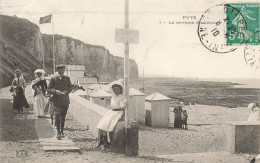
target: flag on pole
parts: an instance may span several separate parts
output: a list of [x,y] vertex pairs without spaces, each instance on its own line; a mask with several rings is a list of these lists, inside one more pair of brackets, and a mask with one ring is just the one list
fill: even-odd
[[52,14],[42,17],[40,17],[39,24],[50,23],[51,23],[51,20]]

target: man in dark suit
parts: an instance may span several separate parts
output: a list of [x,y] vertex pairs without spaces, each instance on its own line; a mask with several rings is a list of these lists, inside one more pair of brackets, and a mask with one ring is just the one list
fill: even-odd
[[53,94],[53,101],[54,109],[55,121],[57,129],[57,139],[62,139],[60,138],[65,136],[64,135],[63,131],[65,123],[65,119],[70,102],[69,98],[69,94],[72,90],[72,85],[69,77],[64,75],[65,69],[65,65],[58,65],[56,68],[58,72],[58,74],[54,75],[55,76],[51,78],[47,91],[51,94]]

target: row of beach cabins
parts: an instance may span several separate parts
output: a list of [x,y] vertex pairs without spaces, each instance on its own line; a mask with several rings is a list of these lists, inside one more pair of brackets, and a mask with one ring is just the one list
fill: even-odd
[[[129,91],[130,101],[129,99],[128,117],[142,124],[153,127],[169,127],[169,113],[171,98],[165,96],[157,92],[147,96],[145,94],[134,88],[130,88]],[[101,106],[109,109],[110,105],[110,101],[112,96],[110,93],[111,92],[110,87],[114,82],[118,82],[120,81],[115,81],[109,84],[107,83],[101,83],[103,84],[98,83],[97,78],[91,77],[84,77],[85,66],[79,65],[66,65],[65,75],[68,75],[70,78],[72,83],[83,87],[86,91],[79,91],[80,96],[92,102]]]

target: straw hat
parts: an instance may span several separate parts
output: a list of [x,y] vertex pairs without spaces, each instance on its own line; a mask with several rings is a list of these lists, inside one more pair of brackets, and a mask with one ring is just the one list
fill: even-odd
[[34,72],[34,74],[41,73],[43,76],[45,73],[46,72],[42,69],[36,69]]
[[124,89],[123,80],[121,79],[118,80],[111,83],[110,84],[110,91],[113,92],[113,88],[116,87],[120,87],[122,91],[123,94]]
[[123,89],[123,85],[120,84],[120,83],[117,83],[113,84],[111,88],[114,89],[116,87],[120,87],[122,91]]

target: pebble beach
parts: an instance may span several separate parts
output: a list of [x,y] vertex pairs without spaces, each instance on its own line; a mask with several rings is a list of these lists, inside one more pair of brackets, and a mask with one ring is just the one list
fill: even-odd
[[[1,127],[0,156],[0,162],[68,162],[68,161],[73,162],[172,162],[172,160],[162,159],[154,156],[165,155],[197,153],[201,152],[222,132],[222,121],[231,121],[246,120],[251,111],[246,108],[227,108],[215,106],[193,105],[190,110],[187,107],[188,116],[188,130],[177,129],[173,129],[169,123],[169,128],[153,128],[140,124],[139,127],[139,157],[130,157],[120,154],[116,154],[109,152],[102,152],[94,148],[96,145],[96,139],[93,135],[70,114],[67,115],[65,128],[64,132],[77,146],[81,148],[81,152],[44,152],[39,142],[34,126],[35,122],[37,119],[34,115],[32,108],[25,110],[23,114],[18,116],[15,111],[11,110],[11,99],[9,95],[5,94],[8,90],[3,88],[1,91],[1,107],[2,105],[1,114],[2,121],[0,127]],[[252,159],[255,155],[241,154],[233,155],[231,160],[242,160],[241,162]],[[28,152],[26,157],[18,157],[16,153],[20,151],[24,151]],[[174,115],[171,108],[169,113],[170,115],[170,122],[173,122]],[[32,102],[30,92],[27,91],[28,102]]]
[[[222,124],[227,121],[246,121],[250,113],[250,110],[244,107],[236,108],[229,108],[217,106],[197,105],[191,105],[191,107],[185,107],[188,113],[188,130],[178,129],[172,128],[173,124],[169,124],[169,128],[154,128],[148,127],[144,125],[140,125],[140,135],[139,139],[140,151],[140,155],[156,155],[165,154],[182,153],[186,153],[203,152],[208,145],[213,142],[216,137],[219,136],[223,129]],[[170,110],[170,123],[173,123],[174,119],[173,107]],[[157,141],[151,141],[155,139]]]

